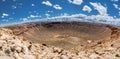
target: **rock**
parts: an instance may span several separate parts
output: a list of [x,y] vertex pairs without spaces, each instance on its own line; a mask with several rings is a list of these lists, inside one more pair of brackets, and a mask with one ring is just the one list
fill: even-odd
[[35,56],[31,55],[26,55],[22,58],[25,59],[35,59]]
[[9,56],[0,56],[0,59],[15,59]]
[[9,49],[6,49],[5,52],[8,56],[11,52]]

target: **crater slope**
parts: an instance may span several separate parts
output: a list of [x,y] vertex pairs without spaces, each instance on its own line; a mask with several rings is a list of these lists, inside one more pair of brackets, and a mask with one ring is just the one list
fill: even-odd
[[14,35],[21,36],[25,39],[23,40],[29,40],[34,43],[38,43],[42,44],[47,45],[58,47],[66,49],[71,49],[79,46],[80,47],[88,47],[93,46],[97,44],[102,42],[103,43],[107,41],[111,41],[111,40],[119,37],[119,28],[113,26],[107,25],[97,24],[82,22],[38,22],[34,23],[30,23],[19,25],[4,27],[5,28],[12,30]]

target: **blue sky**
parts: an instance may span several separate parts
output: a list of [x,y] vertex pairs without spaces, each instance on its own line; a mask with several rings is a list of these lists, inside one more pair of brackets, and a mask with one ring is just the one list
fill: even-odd
[[119,20],[120,18],[120,0],[0,0],[0,25],[7,24],[19,23],[31,20],[41,19],[54,17],[59,16],[67,16],[65,15],[70,16],[76,14],[81,14],[86,15],[91,17],[100,15],[101,16],[97,18],[99,18],[103,16],[106,16],[105,20],[107,17],[111,19],[111,17],[113,17],[112,19],[116,20],[115,19]]

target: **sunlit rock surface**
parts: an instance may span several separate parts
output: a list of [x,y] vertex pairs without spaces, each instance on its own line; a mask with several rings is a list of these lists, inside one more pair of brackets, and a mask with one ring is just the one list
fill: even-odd
[[27,59],[51,59],[71,59],[69,58],[76,59],[119,59],[120,57],[120,41],[119,37],[120,31],[119,27],[112,26],[108,25],[98,24],[82,22],[38,22],[34,23],[30,23],[18,25],[2,27],[0,29],[0,58],[3,59],[3,58],[6,59]]

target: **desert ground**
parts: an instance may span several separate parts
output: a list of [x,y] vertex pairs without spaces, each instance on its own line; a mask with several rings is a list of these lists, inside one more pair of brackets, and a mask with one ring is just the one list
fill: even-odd
[[83,22],[34,22],[32,23],[26,23],[17,25],[5,26],[1,26],[0,29],[0,59],[120,59],[120,27],[110,25],[102,24],[91,23]]

